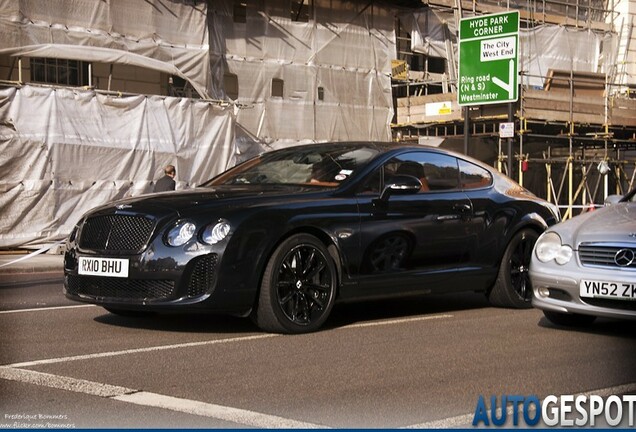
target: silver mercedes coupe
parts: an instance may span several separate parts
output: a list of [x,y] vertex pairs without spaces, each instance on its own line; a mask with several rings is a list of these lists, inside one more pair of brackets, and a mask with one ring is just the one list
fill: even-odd
[[529,274],[533,289],[532,306],[542,310],[547,319],[556,325],[577,326],[590,324],[598,317],[604,317],[624,319],[636,319],[636,188],[623,197],[609,196],[603,208],[580,215],[551,227],[542,234],[535,245],[531,261]]

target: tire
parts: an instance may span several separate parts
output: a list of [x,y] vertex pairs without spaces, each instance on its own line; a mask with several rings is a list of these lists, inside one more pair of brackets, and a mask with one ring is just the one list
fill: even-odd
[[528,271],[532,254],[533,248],[539,236],[537,232],[531,229],[523,229],[516,233],[512,238],[506,249],[501,261],[497,278],[492,288],[488,294],[489,302],[494,306],[501,307],[522,309],[531,307],[532,289]]
[[584,327],[592,324],[596,320],[596,316],[590,315],[585,315],[573,313],[564,313],[549,311],[543,311],[544,315],[548,320],[554,324],[561,326],[572,327]]
[[333,307],[337,289],[337,273],[335,264],[326,247],[320,240],[310,234],[297,234],[283,241],[276,249],[270,258],[263,273],[258,302],[254,319],[259,328],[265,331],[279,333],[305,333],[317,330],[327,319]]

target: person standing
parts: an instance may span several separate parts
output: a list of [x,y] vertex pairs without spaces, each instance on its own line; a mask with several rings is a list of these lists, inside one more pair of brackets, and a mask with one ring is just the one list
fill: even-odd
[[176,172],[176,168],[172,165],[167,165],[164,169],[164,176],[159,179],[155,184],[154,188],[154,192],[158,192],[171,191],[175,190],[176,183],[174,179]]

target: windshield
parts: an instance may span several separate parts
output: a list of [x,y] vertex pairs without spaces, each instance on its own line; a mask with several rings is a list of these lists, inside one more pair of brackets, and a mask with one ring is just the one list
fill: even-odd
[[370,146],[333,145],[327,146],[310,146],[274,151],[262,155],[237,166],[202,185],[205,186],[232,185],[241,184],[259,184],[308,185],[326,187],[336,187],[351,176],[377,154],[379,150]]

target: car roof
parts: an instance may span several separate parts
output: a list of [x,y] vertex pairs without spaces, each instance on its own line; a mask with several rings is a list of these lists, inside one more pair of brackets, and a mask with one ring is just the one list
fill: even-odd
[[316,143],[286,147],[263,153],[262,155],[273,152],[284,151],[292,151],[299,148],[322,149],[328,149],[341,147],[345,147],[350,149],[355,148],[374,148],[384,154],[394,151],[405,151],[412,150],[419,151],[423,150],[440,154],[444,154],[460,158],[486,169],[492,173],[494,169],[492,166],[468,155],[450,150],[423,144],[408,142],[360,141],[332,141],[330,142]]

